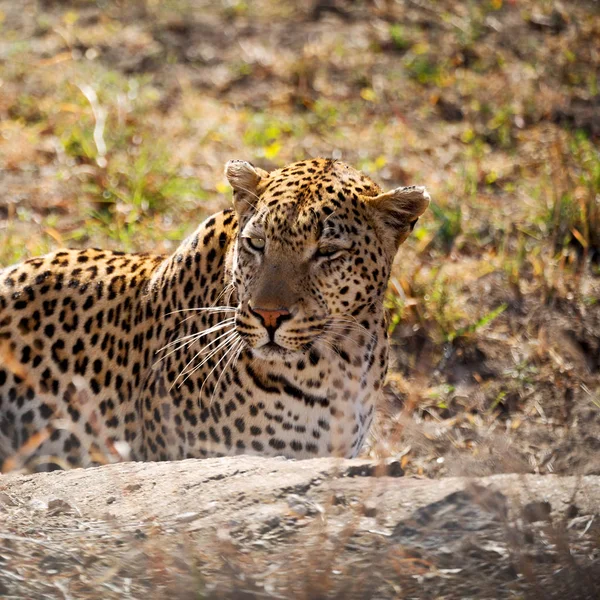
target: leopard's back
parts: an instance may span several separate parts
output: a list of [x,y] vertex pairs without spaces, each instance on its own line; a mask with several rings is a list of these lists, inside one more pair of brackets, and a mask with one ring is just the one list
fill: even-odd
[[0,270],[0,460],[15,457],[15,453],[27,454],[34,446],[42,454],[56,454],[67,464],[80,464],[81,444],[96,442],[97,452],[103,453],[119,435],[128,400],[133,394],[146,360],[138,332],[144,327],[149,315],[144,314],[144,297],[152,277],[164,257],[88,249],[83,251],[63,250]]

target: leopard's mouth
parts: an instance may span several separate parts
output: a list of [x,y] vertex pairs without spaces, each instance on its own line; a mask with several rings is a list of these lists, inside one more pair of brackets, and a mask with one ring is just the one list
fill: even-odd
[[270,341],[265,344],[257,348],[253,348],[253,353],[260,358],[267,360],[289,360],[300,353],[296,350],[286,348],[274,341]]
[[266,344],[261,347],[261,348],[265,350],[279,352],[284,352],[288,350],[284,348],[284,347],[277,343],[273,341],[271,341]]

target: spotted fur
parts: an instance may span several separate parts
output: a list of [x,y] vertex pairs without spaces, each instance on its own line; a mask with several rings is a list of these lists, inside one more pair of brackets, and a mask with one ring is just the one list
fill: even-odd
[[113,252],[94,249],[61,251],[0,271],[0,456],[5,468],[24,465],[85,466],[127,457],[138,460],[161,460],[245,453],[303,458],[326,455],[355,456],[369,429],[387,368],[388,354],[383,298],[395,253],[427,206],[429,198],[424,188],[400,188],[386,193],[361,173],[337,161],[319,159],[296,163],[269,174],[242,161],[229,162],[225,171],[234,190],[234,207],[209,218],[169,257]]

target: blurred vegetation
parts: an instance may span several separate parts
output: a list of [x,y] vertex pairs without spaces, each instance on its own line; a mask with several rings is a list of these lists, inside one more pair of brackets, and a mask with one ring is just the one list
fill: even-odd
[[[424,0],[199,1],[185,0],[47,0],[16,2],[0,0],[0,266],[64,246],[97,246],[168,253],[208,215],[228,205],[230,194],[221,170],[228,158],[248,159],[269,170],[312,155],[337,157],[365,171],[382,185],[421,184],[428,186],[434,203],[399,254],[387,299],[394,356],[382,429],[387,440],[391,428],[400,432],[385,452],[402,454],[406,468],[431,475],[449,473],[448,463],[436,460],[450,452],[479,455],[496,428],[521,440],[515,455],[527,469],[586,469],[586,455],[597,442],[600,358],[600,92],[600,14],[597,2],[585,1],[565,5],[549,0],[428,1]],[[407,413],[421,424],[419,447],[401,421]],[[546,451],[563,440],[566,450],[545,463]],[[566,444],[572,434],[581,445]]]

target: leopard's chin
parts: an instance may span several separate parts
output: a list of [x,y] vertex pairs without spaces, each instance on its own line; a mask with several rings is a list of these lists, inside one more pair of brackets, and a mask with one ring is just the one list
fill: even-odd
[[275,342],[269,342],[257,348],[253,348],[252,351],[255,356],[261,359],[272,361],[288,361],[296,358],[300,358],[302,353],[300,351],[283,347]]

